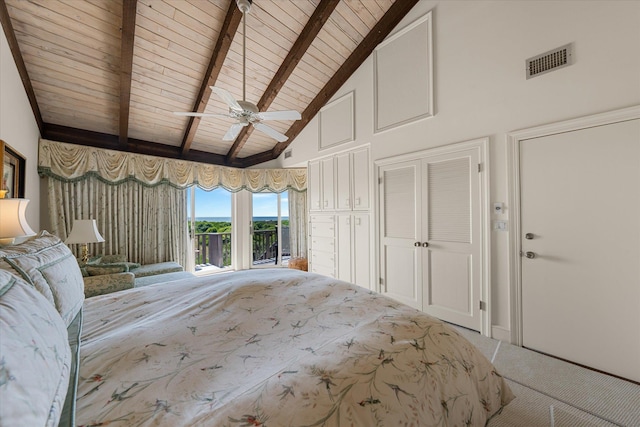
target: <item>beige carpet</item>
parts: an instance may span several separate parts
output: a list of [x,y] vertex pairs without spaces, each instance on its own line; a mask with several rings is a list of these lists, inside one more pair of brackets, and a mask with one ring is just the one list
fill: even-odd
[[484,337],[477,333],[463,328],[455,328],[463,335],[479,348],[488,359],[492,360],[497,369],[508,381],[516,397],[503,411],[489,422],[488,426],[533,426],[573,427],[612,426],[640,427],[640,385],[603,374],[543,355],[533,351]]

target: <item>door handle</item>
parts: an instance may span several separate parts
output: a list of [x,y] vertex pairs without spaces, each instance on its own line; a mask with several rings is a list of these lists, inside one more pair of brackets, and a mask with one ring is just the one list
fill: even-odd
[[526,258],[531,259],[532,259],[536,258],[536,254],[534,252],[528,251],[525,254]]
[[421,246],[421,242],[415,242],[414,245],[415,247],[419,247]]
[[534,238],[534,234],[532,233],[526,233],[525,235],[525,239],[529,240],[533,240]]
[[422,247],[427,247],[429,246],[428,242],[423,242],[422,245]]

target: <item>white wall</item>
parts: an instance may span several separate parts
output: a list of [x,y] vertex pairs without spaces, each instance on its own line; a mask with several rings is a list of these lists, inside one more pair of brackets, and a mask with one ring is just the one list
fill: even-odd
[[23,156],[26,160],[25,187],[25,198],[30,199],[27,209],[27,221],[33,230],[40,230],[40,179],[37,173],[38,145],[40,134],[27,96],[3,30],[0,25],[0,138]]
[[[356,141],[318,152],[318,122],[315,118],[290,146],[294,155],[288,159],[278,158],[282,167],[304,166],[308,160],[365,143],[371,143],[372,161],[397,155],[486,136],[490,138],[490,202],[504,202],[508,211],[506,135],[510,131],[640,104],[640,1],[419,1],[394,32],[433,10],[435,116],[377,134],[373,134],[373,61],[370,57],[341,89],[334,99],[354,89],[356,109]],[[492,323],[499,338],[509,339],[509,309],[508,232],[492,232]],[[525,59],[561,46],[573,42],[575,64],[529,80],[525,79]]]

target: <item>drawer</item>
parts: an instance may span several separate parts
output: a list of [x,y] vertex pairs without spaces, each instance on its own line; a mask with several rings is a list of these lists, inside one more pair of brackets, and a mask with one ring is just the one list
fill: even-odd
[[311,271],[315,273],[335,278],[335,271],[334,267],[329,267],[321,265],[315,266],[317,265],[312,265]]
[[333,238],[335,233],[335,227],[333,223],[311,223],[311,234],[312,238],[317,237],[328,237]]
[[320,223],[328,223],[333,224],[334,220],[334,215],[310,215],[310,222],[311,224]]
[[333,237],[318,237],[312,236],[310,246],[313,251],[322,251],[334,253],[335,249],[335,241]]
[[311,261],[313,266],[320,265],[333,267],[335,264],[335,255],[331,252],[317,251],[313,251],[311,257]]

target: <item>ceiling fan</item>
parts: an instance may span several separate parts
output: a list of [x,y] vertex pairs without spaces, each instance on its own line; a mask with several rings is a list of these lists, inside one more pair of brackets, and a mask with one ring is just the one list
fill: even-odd
[[237,122],[233,123],[222,139],[225,141],[231,141],[236,139],[242,128],[250,124],[256,129],[266,134],[279,142],[287,141],[288,137],[262,122],[272,120],[301,120],[301,115],[299,112],[292,110],[260,112],[257,106],[250,102],[246,101],[246,15],[251,8],[252,0],[236,0],[237,5],[243,15],[243,100],[236,100],[231,93],[224,89],[214,86],[210,86],[211,90],[223,100],[229,107],[229,114],[219,114],[188,112],[174,112],[174,114],[182,116],[199,117],[235,118]]

